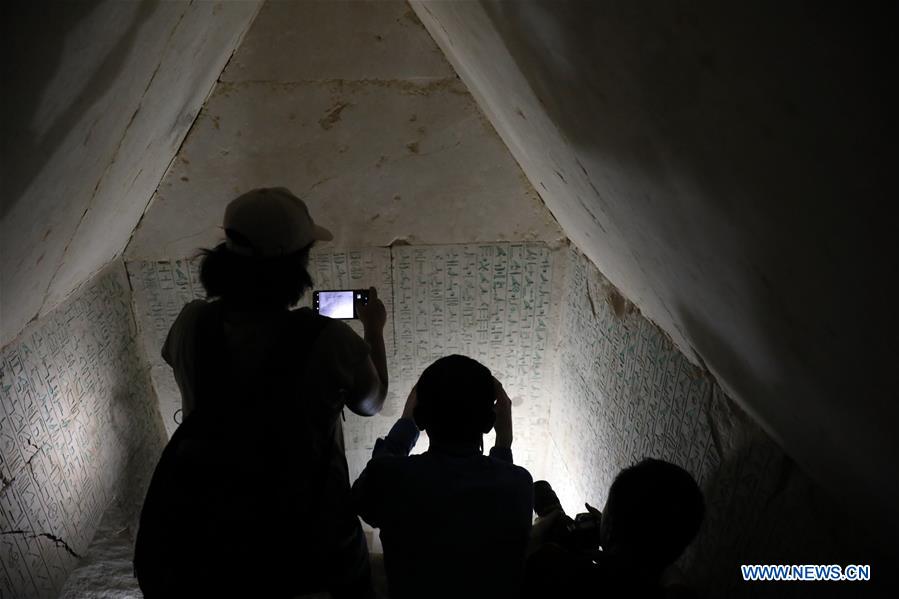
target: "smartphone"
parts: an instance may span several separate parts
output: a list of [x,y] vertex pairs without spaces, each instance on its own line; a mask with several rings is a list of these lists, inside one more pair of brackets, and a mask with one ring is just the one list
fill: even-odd
[[356,311],[356,301],[360,302],[364,305],[368,304],[369,293],[368,289],[357,289],[353,290],[325,290],[313,291],[312,309],[317,313],[331,318],[348,320],[358,318]]

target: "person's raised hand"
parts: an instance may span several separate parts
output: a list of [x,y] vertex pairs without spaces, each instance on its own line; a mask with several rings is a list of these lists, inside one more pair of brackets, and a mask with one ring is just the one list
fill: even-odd
[[382,301],[378,297],[376,287],[370,287],[369,292],[368,303],[364,304],[360,301],[356,300],[356,311],[359,319],[367,332],[381,332],[385,326],[386,320],[386,309]]
[[495,447],[511,448],[513,438],[512,429],[511,401],[500,382],[494,376],[494,389],[496,401],[495,410],[496,418],[494,427],[496,434]]
[[412,388],[406,401],[402,415],[403,418],[407,418],[414,421],[414,410],[417,404],[417,385],[414,385]]

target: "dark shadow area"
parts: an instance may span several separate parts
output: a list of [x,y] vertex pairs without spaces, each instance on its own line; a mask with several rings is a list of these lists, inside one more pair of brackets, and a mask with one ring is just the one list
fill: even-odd
[[80,84],[80,90],[39,137],[33,130],[33,122],[42,100],[62,63],[68,34],[80,24],[101,4],[100,0],[80,0],[69,2],[38,2],[20,1],[4,3],[2,10],[4,59],[1,73],[4,91],[0,113],[2,137],[0,183],[4,191],[0,196],[0,219],[5,217],[31,183],[39,174],[58,146],[93,105],[105,95],[119,77],[141,27],[157,8],[160,0],[142,0],[136,8],[133,19],[126,29],[116,34],[118,39],[90,76]]
[[[892,429],[899,416],[891,374],[898,353],[891,339],[897,328],[885,287],[895,273],[894,225],[887,204],[894,194],[897,49],[895,4],[884,2],[849,8],[810,3],[727,3],[671,4],[560,2],[482,4],[537,98],[577,157],[584,177],[604,192],[580,202],[593,215],[600,208],[644,271],[633,274],[658,297],[678,304],[673,312],[690,343],[731,389],[805,462],[816,461],[818,481],[856,499],[852,509],[867,507],[868,528],[897,527],[890,503],[899,496],[892,472],[899,452]],[[724,340],[711,326],[737,332]],[[715,313],[727,315],[727,322],[709,322]],[[833,471],[822,480],[823,463]]]
[[[705,590],[715,589],[709,596],[744,597],[875,597],[892,596],[896,591],[896,579],[889,556],[879,549],[860,541],[857,527],[858,516],[836,506],[831,497],[799,470],[794,462],[778,451],[771,451],[762,443],[741,448],[722,462],[717,472],[704,488],[707,503],[721,507],[717,520],[705,523],[708,528],[717,528],[694,549],[692,575]],[[739,569],[742,564],[836,564],[842,567],[851,564],[871,565],[871,580],[866,582],[745,582]],[[746,476],[747,465],[760,458],[760,453],[767,454],[770,475],[764,480]],[[754,504],[728,501],[736,487],[753,487],[759,501]],[[727,564],[727,568],[708,568],[708,564]]]
[[[707,534],[700,534],[701,542],[695,549],[692,575],[702,581],[703,587],[716,589],[730,597],[752,596],[791,597],[817,596],[832,597],[878,597],[898,588],[888,536],[869,511],[862,511],[835,498],[812,480],[751,418],[731,401],[710,375],[714,389],[707,407],[721,463],[704,489],[711,519],[706,522]],[[741,576],[739,564],[858,564],[871,566],[872,580],[866,583],[827,584],[823,583],[745,583]],[[695,320],[689,310],[681,308],[678,312],[686,324],[688,335],[699,343],[697,350],[703,355],[714,356],[715,362],[726,377],[752,381],[741,360],[724,341]],[[767,389],[759,382],[751,393],[789,398],[790,389]],[[708,568],[711,563],[731,566],[727,568]]]

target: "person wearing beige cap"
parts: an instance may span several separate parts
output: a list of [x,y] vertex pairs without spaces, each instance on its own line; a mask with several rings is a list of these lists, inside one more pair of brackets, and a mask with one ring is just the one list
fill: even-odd
[[185,305],[170,330],[161,354],[171,367],[182,396],[182,421],[160,459],[144,503],[135,551],[135,573],[146,598],[226,596],[281,598],[328,590],[335,599],[372,597],[367,547],[359,522],[349,504],[349,478],[340,421],[344,407],[364,417],[379,412],[386,395],[388,379],[382,331],[387,314],[373,287],[367,305],[356,306],[364,331],[364,341],[345,324],[314,313],[307,308],[291,309],[313,284],[307,270],[310,249],[315,242],[332,240],[331,232],[315,223],[303,201],[281,187],[250,190],[227,204],[223,222],[225,241],[204,253],[199,275],[208,297]]

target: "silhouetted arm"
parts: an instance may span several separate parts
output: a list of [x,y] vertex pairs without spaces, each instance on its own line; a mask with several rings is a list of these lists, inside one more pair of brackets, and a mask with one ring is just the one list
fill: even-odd
[[373,527],[381,527],[389,510],[387,505],[398,490],[391,473],[395,473],[396,458],[405,458],[414,446],[420,433],[412,420],[400,418],[393,426],[387,436],[376,440],[372,458],[352,486],[351,499],[354,510],[360,517]]
[[371,416],[378,413],[383,405],[387,390],[386,384],[383,384],[371,357],[368,356],[360,362],[353,375],[353,385],[350,389],[346,399],[346,406],[355,413],[362,416]]
[[381,410],[388,391],[388,374],[386,362],[386,354],[383,336],[383,329],[386,322],[386,310],[383,303],[378,298],[376,289],[372,286],[369,290],[369,300],[367,305],[357,303],[356,310],[364,328],[364,337],[370,348],[370,356],[361,362],[354,374],[354,382],[346,401],[347,407],[355,413],[364,416],[372,416]]
[[399,418],[386,437],[377,439],[373,451],[372,458],[352,486],[351,499],[355,512],[373,527],[381,527],[387,510],[386,504],[397,490],[396,485],[390,482],[392,472],[396,470],[390,466],[396,462],[395,458],[405,458],[414,446],[420,433],[413,421],[407,418]]
[[403,458],[409,455],[419,437],[419,431],[412,417],[417,398],[416,388],[413,387],[407,400],[402,417],[395,423],[385,438],[377,438],[371,460],[352,486],[351,499],[356,513],[372,526],[381,528],[385,514],[385,504],[390,501],[391,494],[396,492],[396,486],[389,482],[391,472],[396,471],[388,465],[396,462],[391,458]]
[[419,439],[419,430],[414,421],[413,415],[417,400],[417,386],[413,386],[407,398],[402,416],[393,426],[386,437],[377,439],[374,448],[372,458],[387,455],[407,457]]
[[376,462],[372,459],[353,484],[351,490],[350,498],[353,511],[361,517],[365,522],[374,527],[381,527],[383,523],[383,508],[385,500],[385,495],[389,495],[389,490],[385,484],[383,473]]
[[408,456],[411,451],[414,447],[419,437],[419,431],[412,419],[400,418],[393,426],[386,437],[377,439],[373,450],[372,459],[383,456],[398,456],[403,457]]
[[194,300],[183,307],[169,331],[160,354],[165,362],[172,367],[174,376],[182,397],[181,407],[182,421],[195,409],[195,399],[193,386],[195,383],[197,358],[195,354],[196,350],[197,322],[202,309],[206,306],[206,302],[202,300]]
[[496,417],[494,428],[496,435],[494,447],[489,452],[489,456],[509,463],[513,463],[511,447],[513,439],[511,408],[511,401],[500,382],[494,377],[494,387],[496,399],[495,411]]

